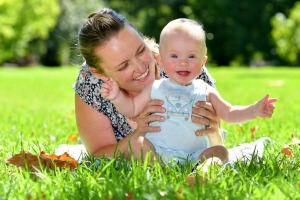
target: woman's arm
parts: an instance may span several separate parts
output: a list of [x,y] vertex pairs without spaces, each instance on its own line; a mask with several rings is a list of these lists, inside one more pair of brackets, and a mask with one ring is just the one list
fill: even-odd
[[206,128],[201,130],[197,130],[195,134],[199,136],[207,135],[209,139],[210,146],[220,145],[224,145],[224,141],[223,134],[221,134],[221,128],[220,130],[221,124],[220,119],[218,118],[214,109],[211,103],[203,101],[200,101],[196,103],[197,107],[193,107],[193,112],[192,121],[195,123],[201,124],[206,126]]
[[[77,95],[75,97],[75,110],[77,126],[79,133],[80,137],[89,153],[93,155],[93,156],[102,157],[102,156],[111,157],[117,156],[121,154],[125,154],[126,158],[133,154],[137,159],[142,151],[143,155],[145,155],[149,150],[153,150],[154,148],[150,142],[144,138],[144,134],[143,134],[137,130],[127,136],[123,139],[121,141],[117,142],[112,128],[110,119],[103,114],[95,110],[89,106]],[[114,154],[117,152],[117,155]]]
[[75,97],[75,110],[77,126],[81,140],[82,140],[89,153],[94,155],[97,154],[98,156],[106,154],[108,156],[112,156],[117,143],[116,139],[114,135],[110,120],[103,114],[95,110],[88,105],[77,95]]

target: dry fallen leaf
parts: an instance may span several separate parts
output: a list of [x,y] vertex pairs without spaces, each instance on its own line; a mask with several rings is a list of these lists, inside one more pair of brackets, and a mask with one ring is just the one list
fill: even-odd
[[258,130],[258,126],[256,125],[255,127],[251,128],[250,129],[251,134],[251,138],[254,138],[254,136],[257,130]]
[[206,181],[206,179],[199,175],[194,176],[188,175],[187,177],[186,175],[186,180],[188,184],[192,189],[197,182],[200,183],[205,183]]
[[54,166],[61,168],[68,168],[73,169],[77,167],[78,163],[78,162],[67,153],[66,152],[59,156],[58,156],[54,154],[48,154],[42,151],[40,154],[40,158],[45,161],[45,163],[48,167],[52,169],[56,167]]
[[133,200],[134,198],[132,197],[134,197],[132,192],[128,192],[127,194],[126,192],[126,200]]
[[27,168],[33,171],[40,171],[41,167],[46,167],[52,169],[56,168],[54,167],[73,169],[77,167],[78,163],[78,162],[67,153],[61,154],[63,155],[58,156],[54,154],[49,155],[44,152],[41,152],[39,156],[34,155],[26,151],[20,151],[20,153],[18,154],[13,155],[12,157],[5,160],[6,163],[14,165],[20,167],[24,169]]
[[240,126],[241,127],[237,127],[236,130],[238,132],[242,132],[242,127]]
[[29,167],[27,168],[33,171],[36,171],[40,169],[40,165],[39,160],[37,156],[30,153],[26,151],[20,151],[20,153],[18,154],[13,155],[12,157],[5,160],[6,163],[14,165],[20,167],[24,169],[27,167]]
[[290,146],[286,145],[281,151],[281,153],[282,153],[290,157],[291,158],[293,158],[293,154],[291,149]]
[[78,135],[76,135],[70,134],[68,138],[68,142],[70,143],[78,140]]
[[290,147],[297,148],[297,146],[300,150],[300,140],[295,138],[293,133],[292,136],[292,142],[287,145],[286,144],[282,150],[281,149],[281,153],[282,153],[289,156],[291,158],[293,158],[294,157],[293,152],[292,150],[294,150]]

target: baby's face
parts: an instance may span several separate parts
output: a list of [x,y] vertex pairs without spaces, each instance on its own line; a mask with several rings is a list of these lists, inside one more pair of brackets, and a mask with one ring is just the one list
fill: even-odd
[[190,34],[183,31],[172,31],[164,38],[165,40],[160,48],[160,56],[159,63],[162,68],[172,81],[179,84],[184,85],[192,84],[191,83],[201,72],[204,65],[206,61],[206,57],[203,48],[203,41],[199,37]]

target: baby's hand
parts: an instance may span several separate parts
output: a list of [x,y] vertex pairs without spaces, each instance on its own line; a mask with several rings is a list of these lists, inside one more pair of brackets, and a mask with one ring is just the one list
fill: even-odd
[[118,95],[120,92],[119,86],[118,85],[112,78],[108,78],[102,85],[100,92],[101,92],[102,97],[103,97],[109,100],[115,100]]
[[275,108],[275,106],[276,105],[272,104],[278,100],[275,98],[269,98],[269,94],[266,94],[262,99],[255,104],[255,113],[256,117],[265,118],[271,118]]

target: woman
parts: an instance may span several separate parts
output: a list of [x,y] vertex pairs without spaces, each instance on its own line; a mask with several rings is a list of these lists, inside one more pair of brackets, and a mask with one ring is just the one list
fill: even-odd
[[[116,80],[121,89],[125,91],[128,96],[133,97],[140,93],[145,86],[152,83],[157,77],[157,69],[153,51],[151,52],[140,33],[121,15],[110,9],[103,9],[99,11],[91,14],[79,31],[79,47],[82,55],[86,61],[83,65],[80,72],[74,88],[76,93],[75,100],[76,119],[80,137],[89,153],[95,156],[104,156],[111,157],[121,155],[130,156],[131,152],[135,157],[144,156],[149,151],[154,151],[154,146],[143,136],[147,132],[159,132],[160,128],[147,126],[151,122],[165,120],[160,116],[151,115],[151,113],[157,112],[161,113],[165,112],[161,106],[163,102],[156,100],[151,101],[137,119],[128,119],[119,114],[115,108],[111,103],[100,96],[100,89],[103,82],[101,79],[111,77]],[[206,102],[198,102],[197,107],[193,108],[193,114],[204,117],[192,117],[193,122],[207,126],[207,129],[196,132],[196,135],[213,134],[218,134],[219,122],[211,105]],[[228,159],[228,154],[227,149],[221,146],[216,146],[210,148],[200,158],[213,156],[218,157],[225,163]],[[213,85],[214,81],[205,69],[200,76],[205,82]],[[218,138],[217,143],[222,143],[222,138]]]

